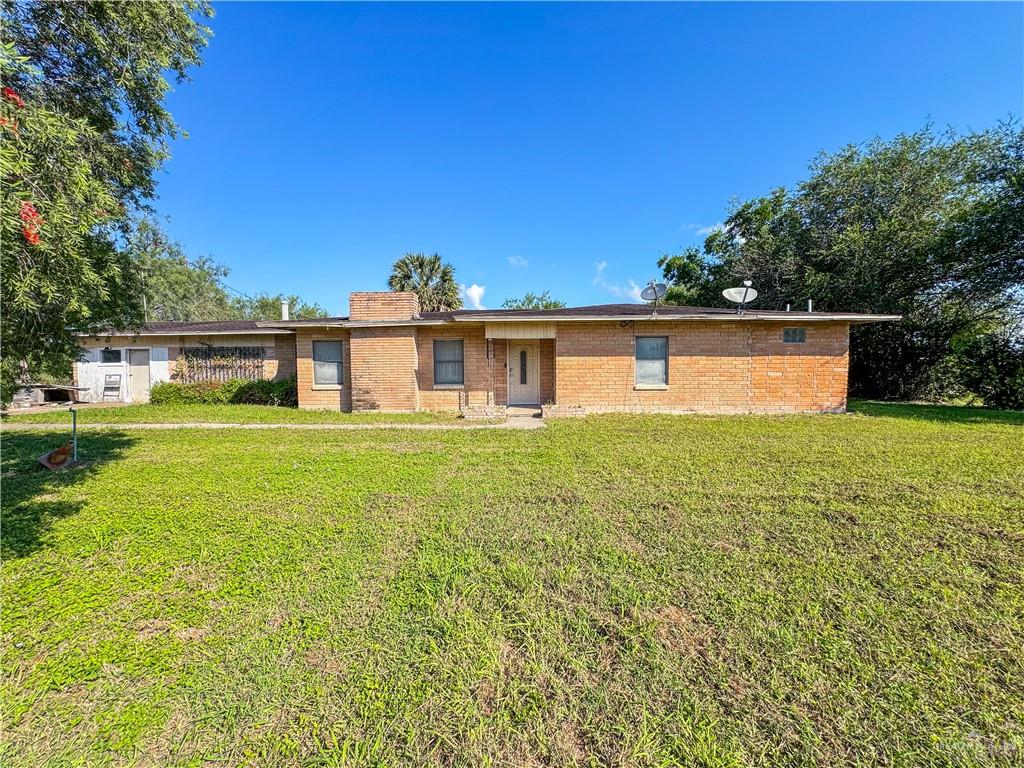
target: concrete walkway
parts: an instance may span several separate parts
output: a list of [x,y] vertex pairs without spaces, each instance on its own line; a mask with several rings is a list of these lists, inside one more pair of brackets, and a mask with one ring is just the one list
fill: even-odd
[[[334,423],[212,423],[208,422],[166,423],[92,423],[78,425],[79,431],[98,430],[125,430],[230,429],[262,430],[267,429],[330,430],[409,430],[413,431],[506,430],[522,430],[541,429],[547,426],[542,419],[530,417],[512,417],[500,423],[461,424],[375,423],[354,424]],[[70,424],[17,423],[2,423],[1,431],[70,431]]]

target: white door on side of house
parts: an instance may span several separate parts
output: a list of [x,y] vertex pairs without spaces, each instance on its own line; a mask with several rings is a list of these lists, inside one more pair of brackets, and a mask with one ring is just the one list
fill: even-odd
[[509,358],[508,373],[509,377],[508,398],[509,405],[532,405],[539,404],[538,360],[539,356],[537,342],[509,342]]
[[150,351],[146,349],[128,349],[129,387],[130,399],[131,403],[144,403],[149,401],[150,391]]

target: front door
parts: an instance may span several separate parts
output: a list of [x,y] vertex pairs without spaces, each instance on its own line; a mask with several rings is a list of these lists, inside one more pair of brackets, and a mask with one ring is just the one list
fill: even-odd
[[150,393],[150,354],[148,349],[130,349],[128,353],[129,373],[129,382],[130,402],[135,403],[141,403],[148,402]]
[[538,347],[536,342],[510,342],[509,349],[509,394],[508,401],[509,405],[533,405],[538,404],[539,398],[538,375]]

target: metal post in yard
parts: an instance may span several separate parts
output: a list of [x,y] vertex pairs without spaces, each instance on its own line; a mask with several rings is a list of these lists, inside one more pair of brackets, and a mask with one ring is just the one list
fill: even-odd
[[72,419],[72,446],[73,444],[72,463],[78,462],[77,426],[77,412],[75,408],[71,406],[70,410]]

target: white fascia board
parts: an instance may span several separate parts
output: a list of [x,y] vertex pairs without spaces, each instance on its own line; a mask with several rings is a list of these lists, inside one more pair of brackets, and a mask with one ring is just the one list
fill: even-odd
[[443,325],[450,321],[438,319],[432,320],[413,319],[411,320],[378,320],[356,321],[346,321],[339,327],[350,328],[397,327],[414,326],[428,326]]
[[101,338],[124,337],[136,338],[142,336],[172,337],[183,336],[252,335],[294,334],[291,330],[258,327],[257,329],[226,331],[203,331],[189,330],[167,331],[127,331],[129,330],[98,333],[87,333],[77,332],[76,336],[84,338]]
[[269,332],[294,333],[295,330],[300,330],[306,328],[316,329],[323,328],[338,328],[345,327],[344,321],[338,321],[318,323],[314,322],[290,323],[286,321],[272,322],[269,321],[256,324],[259,329],[265,329]]
[[520,317],[513,318],[489,316],[455,317],[456,322],[490,323],[527,322],[557,322],[640,321],[767,321],[820,322],[824,321],[869,322],[896,321],[903,318],[899,315],[834,315],[823,313],[806,314],[786,313],[771,315],[764,315],[747,312],[741,314],[641,315],[568,316],[552,317],[548,316]]

